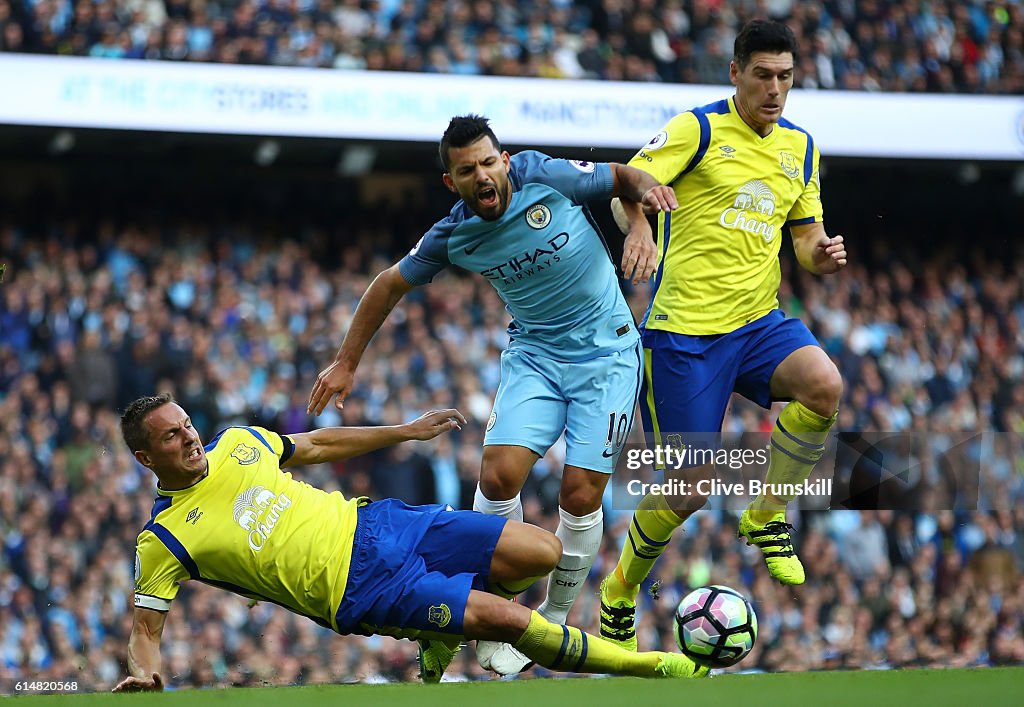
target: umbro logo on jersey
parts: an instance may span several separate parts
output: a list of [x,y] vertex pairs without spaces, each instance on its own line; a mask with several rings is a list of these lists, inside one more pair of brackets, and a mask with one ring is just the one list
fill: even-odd
[[464,248],[465,255],[471,255],[481,246],[483,242],[481,241],[471,247]]
[[733,158],[735,157],[736,149],[728,145],[724,145],[719,148],[722,157]]
[[191,510],[188,514],[186,519],[186,523],[191,523],[195,526],[203,514],[203,513],[198,506]]

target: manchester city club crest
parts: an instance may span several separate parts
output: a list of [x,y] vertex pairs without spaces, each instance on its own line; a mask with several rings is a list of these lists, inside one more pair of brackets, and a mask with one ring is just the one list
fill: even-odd
[[793,180],[800,175],[800,166],[796,156],[791,153],[783,151],[784,152],[780,152],[780,165],[785,175]]
[[528,208],[525,215],[526,221],[531,228],[538,229],[542,229],[549,225],[551,218],[551,213],[549,208],[541,202]]

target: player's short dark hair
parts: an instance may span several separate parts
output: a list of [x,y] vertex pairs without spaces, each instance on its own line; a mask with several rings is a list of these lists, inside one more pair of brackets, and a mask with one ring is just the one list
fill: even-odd
[[781,53],[790,52],[796,60],[797,50],[797,41],[791,29],[784,23],[771,20],[754,19],[746,23],[737,36],[734,43],[734,54],[733,59],[741,69],[747,65],[753,53],[758,52]]
[[483,136],[489,137],[495,148],[500,152],[502,149],[500,143],[489,125],[489,120],[482,116],[474,114],[453,117],[443,135],[439,145],[439,156],[446,172],[449,170],[449,150],[453,147],[465,147],[475,142]]
[[149,442],[149,432],[144,422],[147,415],[154,410],[166,404],[176,402],[169,392],[155,396],[146,396],[136,399],[127,406],[121,417],[121,431],[124,440],[129,449],[133,452],[146,448]]

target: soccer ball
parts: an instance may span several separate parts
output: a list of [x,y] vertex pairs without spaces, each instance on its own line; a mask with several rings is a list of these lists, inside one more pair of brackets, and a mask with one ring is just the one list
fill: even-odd
[[744,658],[752,649],[757,633],[757,619],[751,605],[743,595],[729,587],[713,585],[694,590],[682,599],[676,610],[674,631],[677,644],[681,652],[697,663],[712,668],[722,668],[734,665]]

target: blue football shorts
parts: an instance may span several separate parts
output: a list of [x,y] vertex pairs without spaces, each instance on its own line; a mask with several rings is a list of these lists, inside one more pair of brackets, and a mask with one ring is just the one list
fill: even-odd
[[793,352],[805,346],[817,346],[818,342],[800,319],[787,317],[778,309],[730,333],[706,336],[695,336],[650,329],[643,332],[645,367],[640,409],[647,445],[680,447],[680,443],[698,448],[712,448],[718,444],[722,424],[731,394],[735,392],[766,408],[771,406],[770,380],[778,365]]
[[409,638],[432,638],[463,635],[465,608],[471,589],[486,591],[492,557],[506,521],[503,517],[453,509],[444,505],[409,506],[393,498],[369,503],[359,509],[347,585],[335,617],[340,634],[381,635]]
[[641,344],[603,356],[579,362],[561,362],[512,348],[501,354],[501,379],[483,445],[512,445],[523,446],[543,456],[565,431],[566,441],[566,464],[603,473],[612,473],[633,421],[643,375]]

